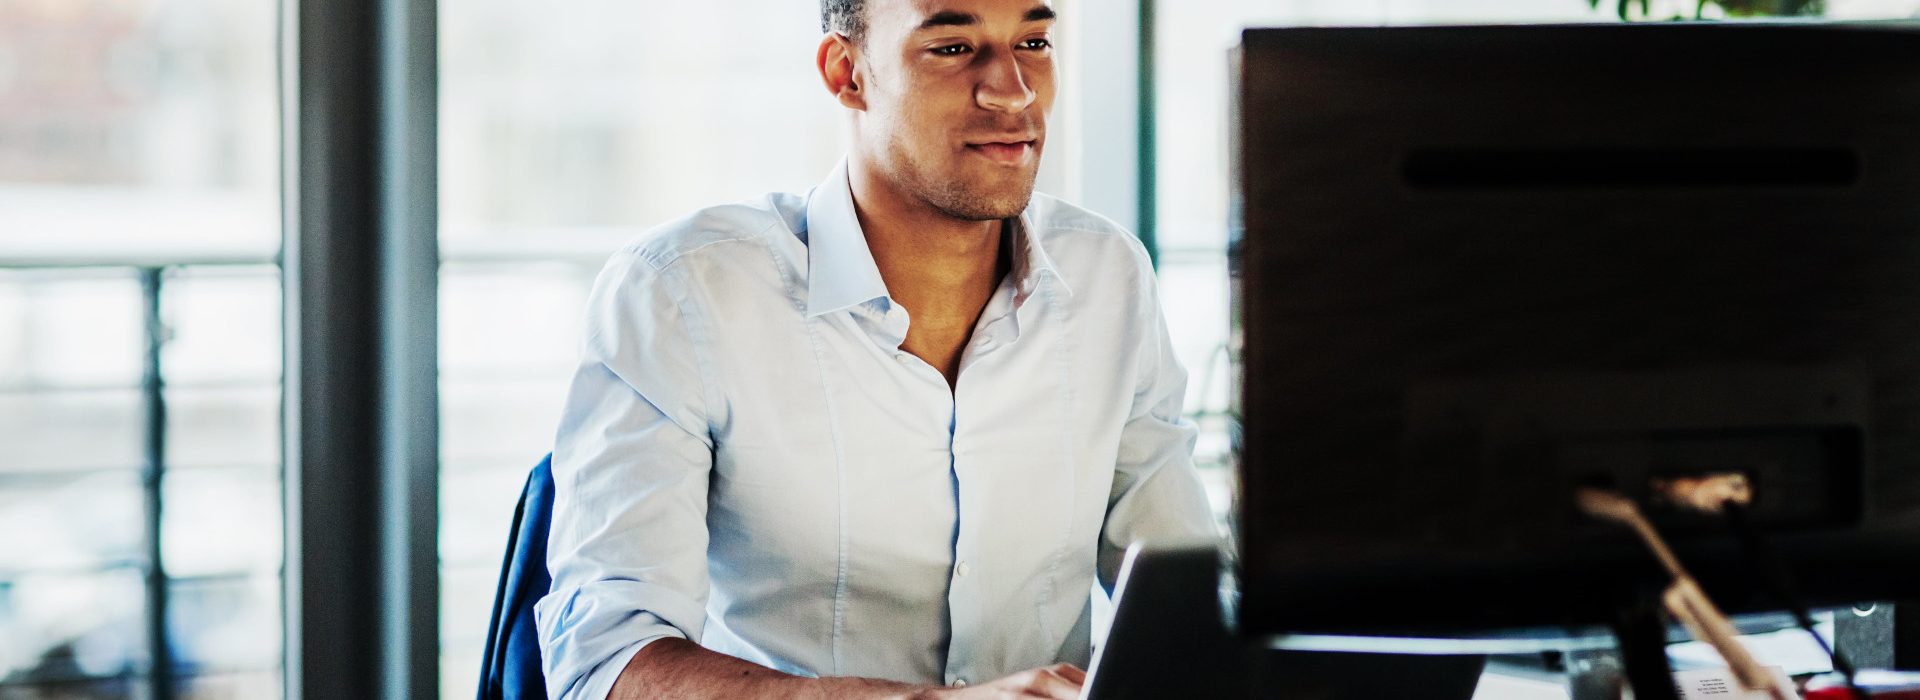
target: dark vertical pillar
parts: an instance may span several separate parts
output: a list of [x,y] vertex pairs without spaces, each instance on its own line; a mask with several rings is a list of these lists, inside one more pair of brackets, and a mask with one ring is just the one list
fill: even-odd
[[437,393],[435,328],[437,323],[435,0],[286,0],[283,33],[286,242],[283,254],[286,308],[286,516],[287,689],[289,698],[437,698]]
[[381,437],[384,518],[382,556],[385,591],[381,616],[388,698],[439,698],[438,474],[439,466],[437,299],[439,276],[437,169],[437,0],[387,0],[381,3],[380,48],[383,81],[380,114],[382,245]]
[[162,358],[167,332],[161,312],[163,269],[151,267],[138,270],[142,293],[144,346],[143,377],[141,388],[145,420],[144,432],[143,507],[143,549],[147,565],[144,575],[146,610],[145,628],[146,644],[149,651],[148,694],[154,700],[171,700],[174,696],[174,662],[168,634],[169,606],[169,581],[163,558],[163,491],[166,468],[167,419]]
[[1136,230],[1157,268],[1160,260],[1160,252],[1157,242],[1157,146],[1155,66],[1156,47],[1155,0],[1138,0],[1138,84],[1137,88],[1138,112],[1137,158],[1138,176],[1137,222]]

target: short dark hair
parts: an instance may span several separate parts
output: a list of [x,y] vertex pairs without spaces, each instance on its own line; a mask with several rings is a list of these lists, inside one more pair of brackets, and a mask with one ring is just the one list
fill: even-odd
[[856,41],[862,40],[866,29],[865,0],[820,0],[822,32],[839,32]]

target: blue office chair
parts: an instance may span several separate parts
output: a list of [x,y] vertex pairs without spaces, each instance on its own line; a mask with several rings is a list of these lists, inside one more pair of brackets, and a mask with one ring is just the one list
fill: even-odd
[[548,593],[552,580],[546,565],[547,542],[555,495],[550,453],[531,471],[514,514],[491,617],[482,665],[478,700],[546,700],[541,653],[533,610],[534,604]]

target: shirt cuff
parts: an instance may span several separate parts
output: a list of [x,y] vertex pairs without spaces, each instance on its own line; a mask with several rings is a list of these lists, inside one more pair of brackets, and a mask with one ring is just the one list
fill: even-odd
[[555,700],[602,700],[634,652],[644,643],[667,636],[696,639],[705,615],[693,600],[685,600],[660,587],[633,581],[603,581],[583,587],[552,592],[534,605],[535,621],[539,630],[543,669],[549,697]]
[[564,698],[560,700],[601,700],[608,698],[620,675],[639,651],[652,642],[668,638],[685,639],[679,634],[659,634],[641,640],[620,650],[591,671],[580,685],[577,695],[572,698]]

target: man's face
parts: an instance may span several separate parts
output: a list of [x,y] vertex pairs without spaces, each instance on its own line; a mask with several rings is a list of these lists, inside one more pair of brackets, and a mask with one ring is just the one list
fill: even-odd
[[868,0],[868,30],[859,62],[866,78],[861,90],[866,105],[858,118],[856,149],[895,187],[949,217],[966,220],[994,220],[1018,215],[1030,200],[1045,139],[1045,119],[1054,98],[1053,13],[1048,0]]

